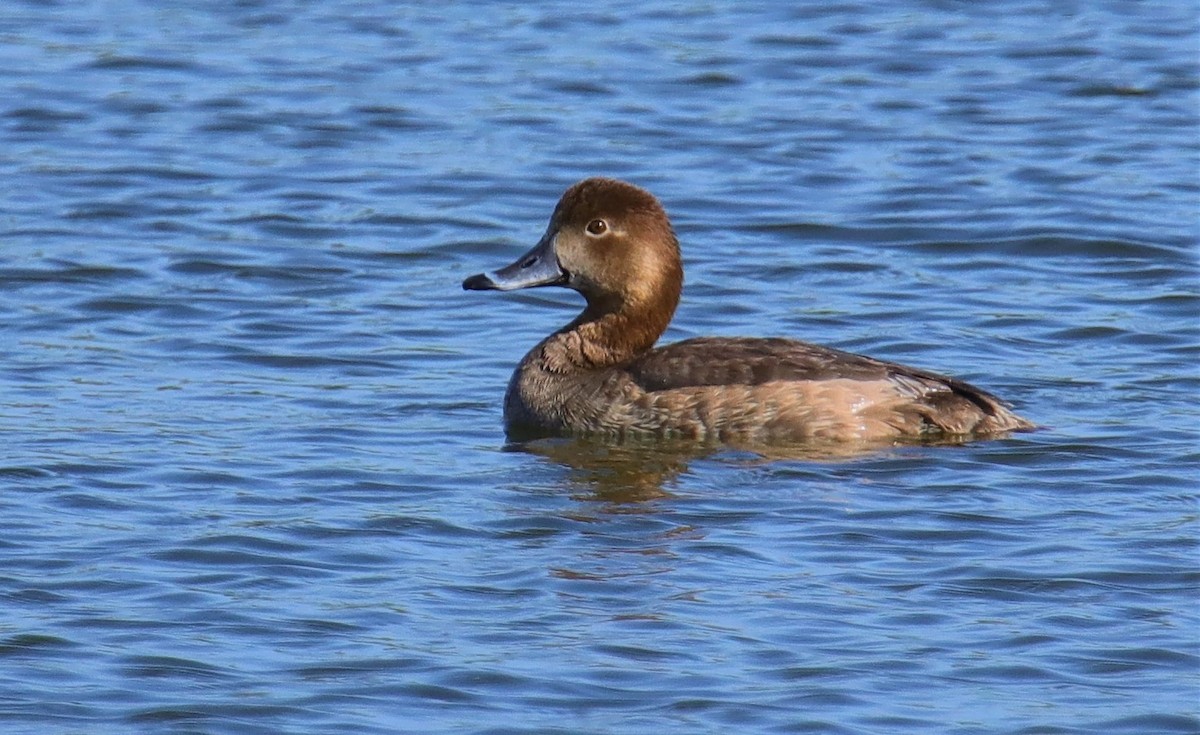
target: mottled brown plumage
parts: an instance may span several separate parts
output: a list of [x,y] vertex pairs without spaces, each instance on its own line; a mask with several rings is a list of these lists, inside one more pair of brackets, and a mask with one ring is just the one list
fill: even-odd
[[509,434],[591,434],[612,436],[645,435],[733,443],[873,442],[934,437],[976,437],[1035,428],[993,395],[954,378],[795,340],[774,338],[699,338],[651,349],[672,318],[681,292],[683,274],[677,239],[659,202],[646,191],[618,180],[593,178],[570,187],[558,203],[542,241],[508,268],[464,280],[464,288],[505,290],[547,285],[562,285],[580,291],[588,304],[576,319],[538,344],[524,357],[510,380],[503,409]]

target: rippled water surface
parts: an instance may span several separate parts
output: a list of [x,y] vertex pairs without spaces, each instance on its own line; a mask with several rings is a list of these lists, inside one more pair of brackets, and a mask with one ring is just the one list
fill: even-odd
[[[1200,139],[1197,11],[1194,3],[548,3],[8,2],[0,10],[0,724],[5,733],[191,732],[216,733],[1200,733],[1200,555],[1197,550]],[[788,335],[953,373],[1009,398],[1044,431],[965,447],[909,447],[847,459],[552,441],[505,445],[499,405],[510,370],[526,349],[580,308],[573,293],[463,294],[462,277],[506,263],[537,240],[563,187],[594,173],[629,178],[661,196],[683,241],[688,283],[669,340],[704,334]]]

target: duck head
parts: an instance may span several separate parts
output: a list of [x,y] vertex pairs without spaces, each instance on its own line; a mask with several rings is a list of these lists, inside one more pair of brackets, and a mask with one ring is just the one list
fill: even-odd
[[678,242],[665,211],[655,197],[641,188],[615,179],[589,178],[570,187],[561,197],[539,242],[513,263],[495,271],[473,275],[462,282],[465,290],[509,290],[558,285],[578,291],[588,302],[582,318],[585,322],[616,313],[638,318],[657,329],[654,338],[666,327],[679,301],[683,276]]

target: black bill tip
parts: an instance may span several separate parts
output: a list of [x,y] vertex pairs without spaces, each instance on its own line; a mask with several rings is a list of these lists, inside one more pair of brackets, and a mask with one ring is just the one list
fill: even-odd
[[497,287],[494,281],[485,273],[481,273],[470,276],[463,281],[462,286],[463,290],[495,290]]

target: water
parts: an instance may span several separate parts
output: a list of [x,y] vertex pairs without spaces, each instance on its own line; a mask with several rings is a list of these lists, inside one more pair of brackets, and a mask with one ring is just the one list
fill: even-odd
[[[6,733],[634,733],[657,732],[966,733],[1200,733],[1200,568],[1197,564],[1198,218],[1199,19],[1192,3],[857,4],[551,3],[528,7],[486,4],[7,2],[0,11],[0,727]],[[683,241],[688,284],[669,340],[704,334],[790,335],[957,374],[1012,400],[1045,431],[966,447],[907,448],[851,459],[714,454],[560,441],[505,446],[499,404],[509,372],[526,349],[580,307],[572,293],[473,294],[458,290],[463,276],[505,263],[536,241],[562,188],[594,173],[630,178],[662,197]]]

